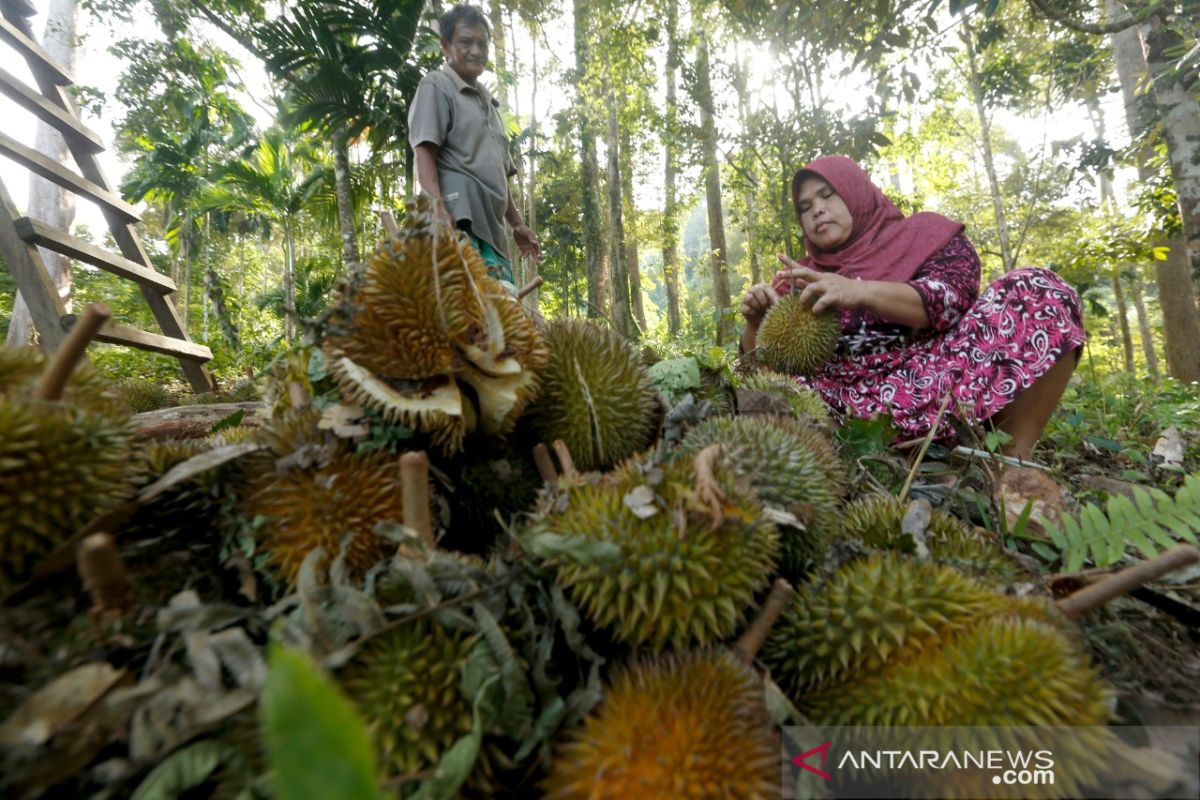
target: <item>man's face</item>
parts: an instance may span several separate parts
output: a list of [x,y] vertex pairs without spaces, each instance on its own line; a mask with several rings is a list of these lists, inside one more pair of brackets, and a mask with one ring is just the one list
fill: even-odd
[[450,41],[442,39],[441,46],[447,62],[464,81],[472,85],[487,67],[489,37],[486,29],[480,24],[456,24]]

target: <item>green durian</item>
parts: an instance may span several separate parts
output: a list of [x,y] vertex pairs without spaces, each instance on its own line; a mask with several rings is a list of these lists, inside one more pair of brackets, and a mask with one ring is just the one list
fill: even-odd
[[81,364],[68,381],[62,400],[51,401],[34,400],[31,395],[46,365],[45,355],[33,348],[0,348],[0,593],[26,577],[41,558],[98,515],[131,496],[137,471],[132,467],[134,439],[126,406],[88,364]]
[[635,348],[615,331],[579,320],[561,320],[550,323],[544,335],[550,352],[549,362],[541,374],[541,394],[524,416],[537,441],[548,443],[560,438],[567,444],[578,468],[584,470],[605,469],[647,447],[653,438],[657,401],[652,382]]
[[804,305],[797,291],[781,298],[766,314],[757,333],[757,354],[760,361],[772,370],[789,374],[808,375],[818,372],[833,355],[841,334],[841,317],[837,311],[828,311],[815,315]]
[[585,614],[599,627],[609,628],[617,640],[658,649],[718,642],[735,632],[757,592],[764,588],[777,563],[779,541],[774,526],[763,516],[759,500],[750,487],[737,480],[733,464],[719,464],[713,473],[725,496],[719,503],[720,518],[715,520],[708,500],[697,491],[694,461],[682,458],[662,464],[631,459],[606,478],[572,488],[565,497],[565,510],[548,512],[534,523],[533,534],[551,533],[567,539],[616,545],[614,557],[598,560],[569,546],[547,560],[562,585]]
[[[925,543],[930,561],[953,567],[973,577],[998,585],[1008,585],[1031,577],[1003,549],[1001,545],[977,534],[972,528],[953,516],[934,508],[926,533]],[[917,544],[902,532],[902,522],[909,506],[907,501],[888,495],[866,495],[847,505],[842,515],[841,532],[843,537],[860,539],[870,547],[909,553],[917,552]]]
[[383,769],[391,776],[409,775],[434,767],[448,748],[472,729],[472,704],[462,691],[462,670],[476,641],[475,637],[422,618],[376,636],[339,673],[338,682],[358,708],[369,728]]
[[740,387],[745,390],[767,392],[771,392],[784,398],[797,418],[802,420],[808,418],[823,426],[832,425],[829,409],[818,392],[799,383],[792,377],[767,370],[761,370],[741,378]]
[[812,443],[803,441],[800,435],[756,417],[734,417],[707,420],[689,432],[680,447],[681,456],[690,456],[718,441],[727,446],[726,458],[732,470],[746,478],[765,504],[778,507],[795,515],[804,526],[803,531],[790,526],[782,528],[780,570],[789,579],[801,579],[812,565],[821,561],[831,538],[837,533],[839,522],[838,504],[844,479],[842,475],[831,475],[835,470],[830,463],[828,451],[814,452]]
[[160,381],[141,378],[124,378],[114,383],[114,391],[126,404],[133,413],[140,413],[178,405],[179,401],[175,394]]

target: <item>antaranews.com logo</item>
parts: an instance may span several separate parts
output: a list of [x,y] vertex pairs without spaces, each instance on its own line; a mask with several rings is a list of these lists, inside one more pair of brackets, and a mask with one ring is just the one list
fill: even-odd
[[1200,799],[1200,727],[1178,726],[1133,729],[1095,726],[1065,727],[997,727],[883,728],[871,727],[785,727],[781,797],[958,798],[1175,797]]

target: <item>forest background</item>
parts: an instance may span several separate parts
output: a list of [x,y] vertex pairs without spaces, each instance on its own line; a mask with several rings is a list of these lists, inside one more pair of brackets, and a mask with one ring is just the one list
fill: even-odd
[[[517,204],[542,241],[545,259],[518,263],[518,285],[540,274],[546,283],[526,300],[547,315],[596,318],[665,356],[689,354],[710,368],[726,368],[736,350],[737,300],[747,285],[772,277],[776,252],[803,252],[787,189],[792,172],[818,154],[841,153],[860,160],[904,211],[934,210],[964,222],[983,259],[986,281],[1018,266],[1045,265],[1065,276],[1083,296],[1089,339],[1079,376],[1052,428],[1052,441],[1137,465],[1166,424],[1200,429],[1200,331],[1196,302],[1200,250],[1200,3],[1057,0],[906,0],[829,4],[767,0],[577,0],[573,3],[488,0],[484,8],[493,26],[492,69],[484,78],[500,99],[520,172],[512,182]],[[422,74],[442,63],[433,21],[446,8],[435,0],[304,0],[276,4],[249,0],[53,0],[37,6],[47,48],[71,65],[86,51],[105,51],[119,74],[102,82],[79,70],[75,95],[87,120],[110,135],[122,195],[144,208],[140,231],[157,267],[180,286],[176,299],[190,337],[213,349],[212,369],[225,386],[262,369],[300,337],[300,320],[320,314],[346,264],[360,259],[382,235],[377,212],[391,209],[400,219],[416,188],[406,128],[407,105]],[[104,299],[126,323],[150,329],[154,324],[136,286],[81,264],[58,263],[49,263],[64,296],[76,305]],[[29,189],[28,213],[102,244],[104,226],[45,186]],[[176,362],[101,344],[92,358],[109,375],[181,383]],[[0,330],[12,344],[33,335],[7,272],[0,269]],[[54,149],[39,130],[38,150]]]

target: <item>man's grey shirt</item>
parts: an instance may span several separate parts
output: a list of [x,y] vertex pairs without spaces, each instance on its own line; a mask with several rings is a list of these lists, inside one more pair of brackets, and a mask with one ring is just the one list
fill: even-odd
[[448,64],[424,76],[410,105],[408,119],[410,144],[415,148],[424,142],[438,146],[437,167],[443,200],[456,221],[469,220],[474,235],[490,244],[501,254],[507,256],[504,218],[508,200],[508,177],[516,173],[496,101],[482,85],[470,86]]

